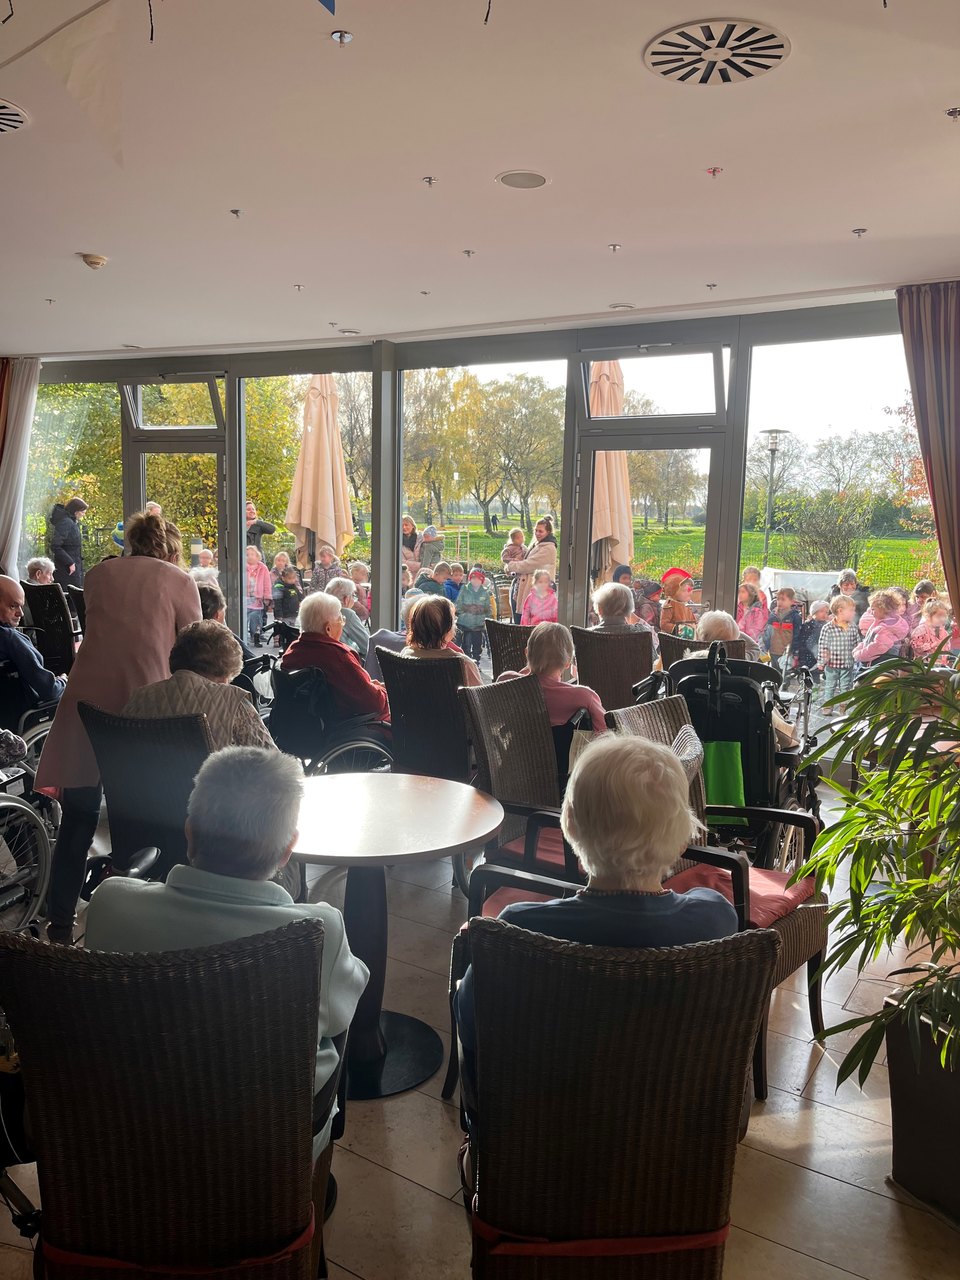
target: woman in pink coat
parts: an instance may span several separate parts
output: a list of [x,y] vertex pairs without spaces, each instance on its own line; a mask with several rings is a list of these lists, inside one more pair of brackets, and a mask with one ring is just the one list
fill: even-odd
[[86,630],[40,758],[36,789],[61,800],[62,820],[55,847],[48,901],[48,935],[52,941],[70,942],[87,856],[98,824],[102,792],[96,758],[76,708],[82,700],[119,714],[135,690],[170,677],[169,654],[180,628],[202,618],[197,584],[179,567],[182,551],[179,530],[161,516],[137,514],[127,523],[126,540],[130,556],[105,560],[85,575]]

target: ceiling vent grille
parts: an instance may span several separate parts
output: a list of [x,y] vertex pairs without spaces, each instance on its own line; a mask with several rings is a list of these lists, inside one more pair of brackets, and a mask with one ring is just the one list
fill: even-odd
[[694,21],[661,33],[644,49],[644,62],[648,69],[665,79],[693,85],[720,85],[740,83],[763,75],[779,66],[790,53],[790,44],[787,38],[766,24],[737,19],[722,18]]
[[24,110],[8,100],[0,99],[0,135],[19,130],[28,124],[29,118]]

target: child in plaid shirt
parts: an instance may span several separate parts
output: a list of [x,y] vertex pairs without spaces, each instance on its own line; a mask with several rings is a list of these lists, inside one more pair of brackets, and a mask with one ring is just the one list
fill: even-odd
[[854,621],[856,616],[856,603],[852,598],[841,594],[834,597],[829,605],[831,620],[825,623],[819,637],[818,654],[818,665],[824,672],[824,699],[828,700],[837,694],[849,692],[852,688],[855,662],[852,652],[861,639]]

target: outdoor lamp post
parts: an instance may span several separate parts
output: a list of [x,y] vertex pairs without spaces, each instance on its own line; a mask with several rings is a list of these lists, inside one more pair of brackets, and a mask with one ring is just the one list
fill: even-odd
[[767,498],[764,531],[764,539],[762,567],[767,567],[771,529],[773,525],[774,505],[774,477],[776,457],[781,438],[791,434],[785,429],[766,429],[759,434],[766,438],[766,444],[769,451],[769,465]]

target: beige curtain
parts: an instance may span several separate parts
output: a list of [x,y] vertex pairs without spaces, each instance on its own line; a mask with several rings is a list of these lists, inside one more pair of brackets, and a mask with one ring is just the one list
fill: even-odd
[[[594,482],[592,540],[597,558],[598,573],[595,580],[597,585],[610,579],[614,567],[621,563],[630,564],[633,558],[634,542],[631,501],[627,454],[622,451],[605,451],[596,454]],[[619,361],[592,362],[590,373],[590,411],[592,417],[619,417],[623,414],[624,393],[623,374]]]
[[338,419],[338,396],[334,376],[326,374],[313,376],[305,401],[303,437],[284,523],[297,540],[300,567],[309,567],[310,557],[306,551],[310,531],[316,535],[316,545],[330,544],[339,556],[354,536],[349,491]]
[[0,563],[7,574],[18,578],[18,563],[24,495],[31,433],[35,411],[41,364],[39,359],[32,358],[0,359]]
[[960,280],[904,287],[896,292],[922,456],[933,509],[947,589],[954,608],[960,604]]

